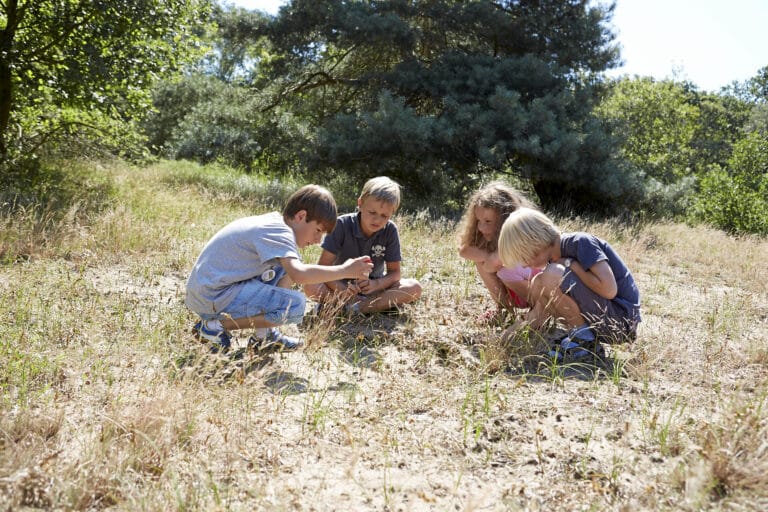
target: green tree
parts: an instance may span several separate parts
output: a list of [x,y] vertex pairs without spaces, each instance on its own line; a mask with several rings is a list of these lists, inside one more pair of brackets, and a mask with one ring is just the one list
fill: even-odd
[[[296,155],[296,150],[292,144],[302,138],[291,135],[291,115],[280,108],[266,108],[271,96],[260,92],[264,85],[254,86],[255,73],[263,62],[270,59],[269,40],[256,34],[257,28],[266,21],[266,14],[229,6],[218,6],[213,9],[209,31],[202,37],[209,49],[205,56],[180,79],[161,81],[153,90],[153,110],[147,117],[143,126],[147,134],[151,151],[169,158],[187,158],[202,162],[218,161],[225,164],[250,170],[256,165],[285,170],[291,163],[278,161],[281,156]],[[279,156],[264,150],[266,145],[280,150]]]
[[1,0],[0,5],[0,158],[8,158],[11,143],[25,144],[24,152],[29,152],[55,137],[86,127],[119,133],[119,126],[140,116],[149,107],[149,88],[156,80],[177,71],[187,59],[196,58],[197,39],[194,35],[209,6],[208,0]]
[[287,149],[294,139],[281,131],[281,126],[287,124],[280,116],[264,115],[261,111],[264,106],[263,99],[248,88],[227,82],[213,76],[196,73],[185,77],[181,81],[165,82],[154,90],[154,112],[148,116],[144,125],[153,152],[169,158],[191,159],[204,163],[216,161],[235,167],[251,170],[255,163],[274,164],[274,159],[264,152],[263,141],[270,141],[273,146]]
[[758,70],[756,75],[748,80],[746,84],[746,88],[754,103],[761,103],[763,104],[768,103],[768,65]]
[[395,177],[419,194],[448,193],[460,198],[486,174],[508,172],[530,180],[545,203],[554,203],[569,195],[594,203],[631,194],[635,183],[612,158],[612,139],[589,113],[599,97],[599,74],[616,63],[617,53],[608,24],[613,8],[585,0],[511,1],[389,1],[295,0],[286,4],[262,32],[270,38],[276,56],[263,64],[260,84],[274,98],[268,108],[285,107],[308,126],[306,150],[301,158],[312,169],[362,177],[381,172]]
[[614,82],[610,91],[597,110],[601,118],[612,127],[613,133],[622,134],[621,154],[648,176],[664,184],[670,184],[692,174],[692,167],[697,159],[693,145],[700,123],[701,111],[691,103],[689,93],[684,85],[670,80],[656,81],[649,77],[625,77]]
[[755,106],[748,103],[737,97],[725,93],[717,94],[701,94],[697,92],[692,92],[690,101],[699,111],[699,121],[691,142],[694,151],[691,166],[694,171],[699,174],[713,164],[721,166],[726,166],[732,152],[733,146],[742,138]]
[[755,233],[768,236],[768,138],[757,132],[751,132],[735,145],[733,153],[726,169],[715,167],[702,177],[699,190],[691,210],[691,217],[704,221],[731,233]]
[[202,60],[196,71],[203,74],[213,76],[224,82],[236,84],[249,84],[253,79],[252,74],[253,70],[258,68],[262,59],[268,58],[268,43],[263,37],[259,37],[256,33],[259,27],[267,21],[267,16],[263,13],[229,5],[220,6],[216,5],[213,10],[211,16],[211,30],[205,37],[205,42],[210,46],[210,50]]

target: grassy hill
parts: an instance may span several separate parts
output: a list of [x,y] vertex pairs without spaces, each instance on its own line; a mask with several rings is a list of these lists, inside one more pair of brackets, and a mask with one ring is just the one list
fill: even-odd
[[[212,355],[189,334],[194,318],[183,305],[185,277],[203,245],[218,228],[237,217],[277,209],[298,184],[273,182],[191,164],[163,163],[144,169],[117,164],[99,169],[102,208],[94,213],[85,199],[62,211],[28,209],[2,218],[0,290],[0,509],[126,510],[765,510],[768,506],[768,241],[750,238],[736,239],[706,228],[660,223],[637,225],[556,218],[564,230],[588,230],[612,242],[634,273],[642,294],[644,319],[635,344],[609,348],[609,361],[599,368],[556,366],[530,356],[528,347],[502,345],[499,327],[480,326],[475,318],[492,305],[472,268],[456,254],[455,222],[413,212],[398,215],[404,255],[403,274],[423,281],[424,297],[397,316],[372,316],[347,320],[326,318],[308,327],[287,327],[288,332],[307,337],[306,352],[230,358]],[[320,250],[313,248],[304,253],[305,261],[315,262]]]

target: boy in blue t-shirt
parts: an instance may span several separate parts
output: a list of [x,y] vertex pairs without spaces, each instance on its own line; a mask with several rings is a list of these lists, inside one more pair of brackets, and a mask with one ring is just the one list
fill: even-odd
[[640,318],[640,295],[633,276],[621,258],[607,242],[590,234],[581,232],[561,234],[552,221],[541,212],[528,208],[520,208],[509,216],[502,227],[499,239],[499,257],[506,267],[521,264],[533,267],[545,267],[544,271],[531,281],[531,294],[536,298],[534,308],[527,314],[526,321],[532,328],[540,328],[547,318],[563,319],[570,331],[549,354],[558,360],[570,359],[577,360],[593,355],[603,355],[599,342],[619,343],[634,340]]
[[400,264],[401,260],[400,242],[397,227],[391,220],[400,203],[400,186],[388,177],[376,177],[367,181],[357,201],[358,211],[340,216],[332,233],[325,238],[321,246],[323,251],[318,261],[318,265],[335,265],[350,258],[369,257],[374,266],[369,276],[362,279],[340,279],[317,285],[304,286],[305,294],[322,304],[332,297],[340,297],[349,313],[368,313],[381,311],[414,301],[420,297],[423,288],[417,280],[401,278]]
[[193,326],[193,332],[199,339],[211,342],[213,351],[226,351],[231,345],[231,330],[253,328],[255,332],[249,343],[264,348],[268,346],[294,351],[303,345],[302,340],[281,334],[276,327],[286,323],[299,323],[304,315],[306,299],[300,291],[291,289],[294,283],[303,285],[343,278],[362,278],[370,272],[372,265],[364,258],[346,260],[335,267],[304,264],[300,258],[299,249],[319,243],[323,235],[334,228],[337,218],[336,203],[329,191],[317,185],[307,185],[295,192],[288,200],[281,214],[277,212],[237,219],[224,227],[205,245],[188,278],[186,289],[186,305],[202,319]]

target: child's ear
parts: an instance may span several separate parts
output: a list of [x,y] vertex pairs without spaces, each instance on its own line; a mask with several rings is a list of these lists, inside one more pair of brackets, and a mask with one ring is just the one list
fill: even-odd
[[359,210],[361,206],[362,202],[361,198],[358,198],[357,201],[357,209]]
[[305,221],[305,220],[307,216],[307,211],[305,210],[299,210],[294,216],[294,220],[298,222],[300,222]]

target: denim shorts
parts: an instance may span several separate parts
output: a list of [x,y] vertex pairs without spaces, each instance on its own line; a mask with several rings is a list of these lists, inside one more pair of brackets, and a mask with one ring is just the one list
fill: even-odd
[[621,343],[634,338],[637,326],[637,319],[620,304],[599,295],[584,284],[574,272],[566,271],[560,286],[562,292],[571,297],[577,304],[584,318],[604,343]]
[[279,273],[277,277],[266,283],[257,278],[235,284],[239,289],[235,298],[219,312],[208,314],[199,314],[204,319],[224,318],[243,319],[264,314],[264,319],[273,324],[280,325],[288,323],[298,323],[302,321],[306,305],[306,298],[303,293],[297,290],[276,286],[276,283],[283,274]]

